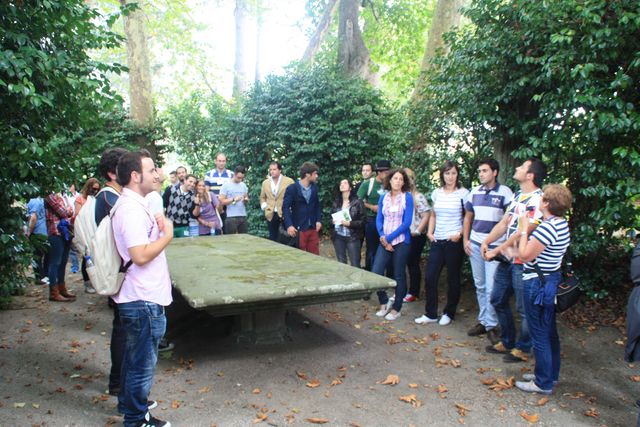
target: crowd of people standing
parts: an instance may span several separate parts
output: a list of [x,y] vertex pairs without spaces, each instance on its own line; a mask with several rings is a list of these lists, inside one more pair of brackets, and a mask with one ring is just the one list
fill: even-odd
[[[478,323],[467,332],[469,336],[487,335],[490,342],[485,351],[502,356],[505,363],[527,362],[533,349],[536,370],[515,384],[524,391],[551,393],[559,378],[560,346],[555,322],[554,295],[561,280],[560,267],[571,238],[565,216],[571,205],[571,194],[565,186],[555,184],[541,188],[546,175],[546,164],[532,157],[517,167],[513,177],[520,189],[515,193],[497,180],[500,168],[495,158],[479,160],[477,171],[480,185],[470,190],[461,185],[459,165],[451,161],[444,162],[439,171],[440,184],[428,198],[417,189],[415,172],[407,168],[393,168],[388,159],[362,165],[362,180],[354,185],[347,176],[335,184],[330,234],[338,261],[362,269],[362,253],[366,270],[395,279],[396,285],[392,296],[380,290],[376,315],[392,322],[401,317],[403,304],[415,302],[424,295],[425,312],[414,323],[446,326],[454,321],[461,294],[461,272],[466,254],[469,258],[478,302]],[[91,197],[95,199],[95,221],[98,225],[118,203],[129,203],[123,210],[138,220],[135,231],[122,213],[112,218],[119,253],[134,262],[133,272],[127,276],[154,284],[150,290],[126,279],[121,292],[109,299],[114,311],[111,345],[112,366],[108,393],[119,396],[119,408],[129,425],[151,420],[148,410],[155,402],[147,400],[158,350],[170,345],[162,341],[167,321],[159,322],[151,335],[140,339],[139,323],[129,321],[140,314],[139,301],[152,302],[157,317],[164,319],[164,307],[172,301],[163,250],[172,238],[248,233],[249,190],[244,181],[247,169],[240,165],[229,171],[225,154],[217,153],[214,168],[198,179],[182,166],[169,173],[170,185],[161,193],[164,176],[146,153],[133,153],[117,148],[104,152],[98,170],[104,184],[94,177],[87,180],[80,193],[54,193],[28,201],[28,233],[35,246],[34,272],[38,281],[49,285],[49,300],[68,303],[77,299],[66,286],[65,271],[73,240],[73,221]],[[259,200],[271,239],[319,255],[322,210],[317,183],[320,171],[315,163],[303,162],[296,180],[284,175],[280,162],[270,163],[267,177],[261,184]],[[441,271],[447,267],[446,304],[439,312],[438,287]],[[145,368],[145,383],[126,384],[129,375],[137,375],[141,364]],[[81,269],[86,293],[94,292],[86,270],[86,260],[83,256]],[[421,268],[421,259],[427,243],[429,248],[424,277]],[[513,295],[520,322],[517,328],[510,304]],[[133,340],[138,347],[129,347]]]

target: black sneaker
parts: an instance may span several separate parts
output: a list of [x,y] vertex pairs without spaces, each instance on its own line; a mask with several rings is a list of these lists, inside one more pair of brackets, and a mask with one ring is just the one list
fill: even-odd
[[171,427],[171,423],[167,421],[160,420],[154,417],[148,412],[146,413],[144,420],[137,424],[136,427]]
[[498,326],[494,328],[487,331],[487,337],[493,346],[499,342],[500,342],[500,332]]
[[484,334],[487,333],[485,326],[479,323],[466,332],[468,336],[479,336]]

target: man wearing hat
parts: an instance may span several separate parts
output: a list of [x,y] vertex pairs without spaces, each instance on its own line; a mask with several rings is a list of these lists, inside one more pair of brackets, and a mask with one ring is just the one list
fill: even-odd
[[370,271],[372,266],[374,257],[378,247],[380,237],[377,231],[376,224],[376,217],[378,209],[378,202],[380,197],[385,191],[382,185],[391,167],[390,160],[379,160],[376,164],[374,169],[376,176],[363,181],[358,190],[357,197],[364,202],[367,217],[367,221],[365,227],[366,253],[366,261],[365,266],[366,270]]

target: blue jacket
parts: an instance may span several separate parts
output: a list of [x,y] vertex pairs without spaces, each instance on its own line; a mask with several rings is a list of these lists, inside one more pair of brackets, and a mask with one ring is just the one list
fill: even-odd
[[410,192],[405,193],[406,206],[403,215],[401,225],[390,233],[385,236],[383,229],[384,222],[383,207],[383,201],[390,193],[385,194],[384,196],[380,197],[378,204],[378,209],[376,221],[377,230],[381,238],[384,236],[389,243],[401,234],[405,234],[405,239],[403,243],[410,244],[411,240],[411,236],[410,227],[413,219],[414,211],[414,205],[413,198]]
[[317,184],[311,183],[311,195],[308,204],[302,193],[300,181],[298,180],[293,185],[289,185],[286,189],[283,201],[283,216],[285,229],[293,225],[298,230],[305,231],[309,229],[315,229],[316,223],[321,221],[321,212]]

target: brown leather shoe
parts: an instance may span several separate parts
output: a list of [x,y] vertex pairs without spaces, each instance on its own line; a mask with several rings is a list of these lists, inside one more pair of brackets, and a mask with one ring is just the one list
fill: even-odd
[[487,331],[484,325],[483,325],[479,323],[475,325],[475,326],[468,330],[467,335],[470,336],[479,336],[485,334]]
[[68,291],[64,282],[59,284],[59,293],[64,297],[72,301],[76,300],[76,296],[68,292]]
[[59,284],[56,284],[49,287],[50,292],[49,299],[50,301],[61,302],[71,302],[71,300],[66,298],[60,294],[59,288]]

